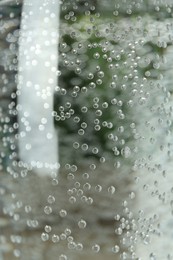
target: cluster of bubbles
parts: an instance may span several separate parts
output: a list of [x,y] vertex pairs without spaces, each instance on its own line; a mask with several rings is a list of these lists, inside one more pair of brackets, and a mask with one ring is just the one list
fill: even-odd
[[[172,5],[157,0],[154,4],[147,1],[130,1],[126,0],[107,3],[103,1],[73,1],[63,0],[60,5],[60,12],[61,22],[59,27],[58,68],[51,68],[58,78],[58,83],[55,87],[54,106],[51,116],[58,130],[59,139],[60,171],[61,179],[53,170],[49,179],[52,190],[46,191],[46,199],[41,206],[45,221],[41,228],[40,240],[46,244],[50,243],[57,246],[66,245],[64,252],[55,259],[64,260],[70,259],[66,251],[81,253],[88,249],[82,236],[97,229],[93,225],[105,229],[105,225],[111,226],[111,242],[107,238],[110,256],[116,254],[121,260],[137,258],[136,249],[139,244],[149,248],[152,242],[151,236],[161,237],[161,233],[157,214],[146,217],[142,204],[136,211],[139,193],[150,195],[151,199],[156,199],[162,205],[168,205],[169,213],[173,214],[172,188],[161,187],[161,181],[165,182],[167,171],[165,163],[172,159],[172,143],[171,138],[173,107],[170,105],[172,92],[170,83],[171,73],[167,72],[170,61],[169,50],[172,55]],[[17,83],[17,56],[18,40],[20,35],[19,22],[20,5],[15,3],[19,10],[17,14],[3,10],[5,15],[1,33],[5,34],[11,26],[11,31],[7,33],[5,40],[7,45],[6,58],[3,67],[0,60],[0,66],[4,69],[0,82],[3,86],[0,95],[1,100],[11,99],[0,108],[0,135],[2,139],[2,151],[0,151],[0,169],[10,176],[12,180],[25,182],[32,171],[32,167],[26,166],[18,157],[17,143],[19,139],[20,122],[16,118],[21,108],[17,101],[20,89],[16,90],[12,82]],[[11,194],[12,203],[3,209],[3,214],[11,218],[15,223],[23,219],[18,212],[23,212],[27,219],[26,224],[28,228],[32,230],[40,228],[40,222],[34,214],[33,206],[25,202],[17,191]],[[11,243],[15,245],[13,252],[15,258],[23,258],[20,248],[23,236],[12,234],[10,238]],[[104,246],[100,239],[99,230],[97,238],[89,242],[89,250],[95,254],[101,254]],[[40,90],[41,86],[35,86],[36,95],[46,99],[46,95],[50,97],[51,93],[49,86],[44,92]],[[41,117],[39,128],[40,133],[44,130],[49,121],[47,117]],[[26,52],[26,66],[37,68],[37,59],[30,60]],[[61,198],[56,195],[59,189],[65,190],[64,205],[59,206]],[[45,24],[56,17],[45,8]],[[30,115],[25,113],[22,122],[26,128],[26,132],[30,132],[31,128],[26,118]],[[52,54],[44,64],[47,69],[51,66],[51,62],[57,58]],[[148,257],[152,260],[157,259],[155,253],[149,249]],[[40,45],[32,49],[36,55],[40,53]],[[6,189],[0,186],[0,194],[5,197]],[[27,81],[25,86],[30,90],[33,82]],[[25,148],[29,152],[32,147],[28,142]],[[46,134],[48,141],[53,138],[51,133]],[[49,109],[49,104],[44,102],[44,110]],[[50,78],[47,83],[51,85],[55,82]],[[62,222],[66,224],[57,230],[54,225],[60,227]],[[66,186],[60,187],[64,177]],[[148,16],[141,14],[147,10]],[[171,255],[167,253],[167,259],[171,259]],[[49,46],[49,39],[44,45]],[[30,12],[27,19],[34,14]],[[100,215],[99,209],[103,205]],[[10,24],[5,27],[6,21]],[[40,151],[47,148],[43,146]],[[104,226],[99,226],[102,221]],[[141,200],[141,204],[146,202]],[[81,241],[78,237],[80,233]],[[104,168],[109,169],[110,173]]]

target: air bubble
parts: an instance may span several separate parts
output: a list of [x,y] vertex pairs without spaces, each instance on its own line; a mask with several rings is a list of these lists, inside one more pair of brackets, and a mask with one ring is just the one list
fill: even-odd
[[76,198],[73,196],[72,195],[69,199],[69,202],[72,204],[76,203]]
[[71,229],[67,228],[65,230],[65,234],[68,236],[72,235],[71,234]]
[[155,254],[153,253],[151,253],[149,257],[150,260],[156,260],[157,259]]
[[81,229],[85,229],[87,225],[86,221],[82,219],[78,222],[79,229],[80,228]]
[[14,249],[13,253],[16,258],[22,257],[21,256],[21,251],[18,249]]
[[95,60],[96,59],[99,59],[100,57],[100,55],[97,51],[94,55]]
[[47,200],[49,204],[53,204],[55,201],[55,197],[51,195],[49,195]]
[[61,233],[60,236],[61,241],[62,240],[66,240],[67,237],[65,233]]
[[50,225],[46,225],[45,228],[45,232],[50,233],[52,231],[52,227]]
[[116,189],[114,186],[110,186],[109,188],[108,186],[108,193],[112,195],[115,193]]
[[131,149],[127,146],[125,147],[121,150],[122,157],[123,155],[125,158],[129,158],[131,155]]
[[95,187],[95,191],[100,192],[102,191],[102,186],[100,185],[96,185]]
[[59,260],[67,260],[68,259],[66,255],[62,254],[59,256]]
[[76,248],[78,251],[82,251],[83,249],[83,244],[81,243],[77,243]]
[[130,199],[134,199],[136,197],[135,192],[131,192],[129,195]]
[[52,208],[49,206],[45,206],[44,209],[45,214],[49,215],[50,214],[52,213]]
[[76,245],[73,241],[69,241],[68,245],[68,249],[72,250],[75,249],[76,249]]
[[58,184],[58,180],[56,179],[52,179],[52,184],[53,186],[57,186]]
[[114,253],[118,253],[120,251],[120,247],[117,245],[115,245],[112,249],[113,254]]
[[44,241],[44,242],[49,240],[49,235],[46,233],[42,233],[41,236],[42,241]]
[[73,145],[74,149],[78,149],[80,146],[78,142],[74,142]]
[[86,182],[83,186],[83,188],[86,192],[87,191],[91,189],[91,184],[87,183]]
[[59,215],[63,218],[67,216],[67,211],[63,209],[61,209],[59,213]]
[[96,253],[98,253],[100,250],[100,245],[96,244],[92,246],[92,250]]

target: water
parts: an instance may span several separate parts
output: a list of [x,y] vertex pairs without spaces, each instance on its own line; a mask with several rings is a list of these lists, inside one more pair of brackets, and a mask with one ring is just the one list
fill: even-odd
[[[1,144],[0,165],[2,186],[0,190],[2,198],[0,225],[3,227],[7,252],[1,255],[6,259],[15,258],[27,259],[28,252],[32,250],[32,259],[43,259],[43,251],[45,259],[49,259],[49,255],[56,259],[98,258],[119,259],[165,259],[172,254],[172,162],[172,53],[172,6],[169,2],[129,1],[102,1],[72,2],[67,0],[60,3],[47,3],[43,1],[26,1],[22,11],[20,3],[13,3],[11,7],[1,1],[2,11],[2,26],[0,42],[1,56],[0,64],[2,72],[0,83],[1,88],[0,127]],[[21,231],[21,243],[18,238]],[[38,244],[38,248],[32,246]]]

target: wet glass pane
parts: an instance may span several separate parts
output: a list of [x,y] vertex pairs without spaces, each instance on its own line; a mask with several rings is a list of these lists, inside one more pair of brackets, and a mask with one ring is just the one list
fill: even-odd
[[11,260],[15,259],[28,260],[89,260],[132,260],[173,260],[173,185],[172,168],[173,144],[172,125],[173,107],[172,88],[173,74],[173,4],[171,0],[158,0],[154,1],[144,0],[61,0],[0,0],[0,217],[0,260]]

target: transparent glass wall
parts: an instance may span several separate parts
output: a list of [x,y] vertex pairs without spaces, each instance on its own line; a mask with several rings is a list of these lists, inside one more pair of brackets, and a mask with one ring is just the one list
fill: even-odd
[[82,260],[132,260],[173,260],[173,177],[172,173],[173,143],[172,127],[173,109],[173,14],[173,2],[166,0],[107,0],[0,0],[0,217],[0,260],[20,259],[25,260]]

